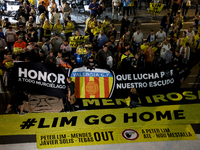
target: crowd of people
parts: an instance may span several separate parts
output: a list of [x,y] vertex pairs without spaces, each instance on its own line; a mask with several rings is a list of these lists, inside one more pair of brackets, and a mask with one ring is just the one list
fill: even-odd
[[[188,65],[188,61],[193,57],[197,56],[200,48],[199,42],[200,38],[200,18],[196,17],[192,26],[187,30],[180,34],[189,6],[188,5],[188,0],[175,0],[170,5],[168,1],[164,1],[167,10],[172,5],[172,12],[167,14],[161,19],[159,32],[151,30],[148,36],[144,37],[140,27],[141,23],[137,18],[134,10],[137,8],[141,9],[141,0],[136,1],[134,0],[112,0],[111,4],[112,8],[112,15],[111,22],[106,15],[103,22],[99,22],[97,18],[105,10],[108,5],[104,0],[97,2],[94,0],[89,4],[90,14],[89,18],[85,21],[85,34],[81,35],[80,31],[75,30],[75,24],[71,19],[70,15],[72,11],[69,4],[65,1],[62,1],[62,6],[58,6],[54,0],[52,0],[50,5],[49,0],[40,0],[37,8],[27,0],[22,2],[17,13],[17,17],[18,21],[16,25],[17,30],[14,30],[7,17],[1,24],[0,31],[0,65],[1,69],[0,74],[3,78],[2,82],[4,86],[8,86],[13,67],[15,61],[36,62],[40,62],[59,67],[72,68],[86,66],[92,69],[96,67],[108,69],[142,69],[156,67],[171,63],[177,68],[185,69]],[[70,38],[73,32],[75,37],[84,36],[88,36],[87,40],[80,43],[75,47],[70,44]],[[119,37],[114,22],[114,17],[116,13],[118,17],[122,12],[120,31]],[[129,16],[132,12],[135,16],[132,21],[129,20]],[[39,27],[36,21],[38,15],[40,22]],[[177,8],[181,8],[183,12],[179,12]],[[154,4],[160,2],[154,0]],[[62,13],[63,18],[61,18],[60,12]],[[50,8],[50,12],[48,12],[48,7]],[[2,32],[4,28],[6,32]]]

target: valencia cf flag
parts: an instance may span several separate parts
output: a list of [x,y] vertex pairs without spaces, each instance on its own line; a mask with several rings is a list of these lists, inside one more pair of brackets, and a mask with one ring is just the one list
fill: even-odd
[[72,71],[71,75],[72,79],[75,83],[75,90],[76,98],[109,98],[112,93],[113,83],[113,76],[111,72],[107,70],[103,69],[97,69],[97,68],[94,70],[87,69],[87,67],[80,67],[82,68],[77,68]]

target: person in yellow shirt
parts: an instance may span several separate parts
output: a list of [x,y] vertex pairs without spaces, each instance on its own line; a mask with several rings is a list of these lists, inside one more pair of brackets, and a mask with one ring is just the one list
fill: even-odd
[[57,33],[60,38],[61,35],[61,31],[62,33],[63,27],[61,23],[60,25],[60,20],[57,20],[57,23],[54,25],[53,30],[55,34]]
[[195,51],[200,50],[200,32],[197,34],[196,35],[194,38],[194,52],[197,52]]
[[146,39],[144,42],[140,47],[140,49],[144,51],[148,49],[149,48],[148,41]]
[[103,25],[104,32],[107,36],[109,28],[108,16],[106,16],[104,21],[103,22],[102,27]]
[[73,28],[74,30],[75,26],[73,22],[71,22],[71,18],[69,15],[66,20],[67,21],[65,25],[65,36],[67,41],[71,35],[72,37]]
[[35,5],[35,0],[29,0],[29,1],[31,5]]
[[90,42],[92,42],[94,35],[93,36],[94,32],[94,28],[97,27],[98,24],[97,19],[98,18],[94,18],[93,23],[92,21],[90,25],[89,23],[89,28],[91,29],[90,38]]
[[102,23],[100,22],[98,22],[98,26],[94,28],[93,36],[94,35],[96,38],[98,36],[101,30],[103,30]]
[[85,25],[86,23],[85,31],[85,35],[89,35],[91,32],[91,30],[89,26],[91,25],[94,15],[93,17],[92,13],[88,19],[86,19]]
[[46,19],[43,26],[44,33],[44,37],[50,40],[51,36],[51,32],[52,26],[48,19]]
[[48,7],[50,4],[49,0],[40,0],[39,3],[40,6],[42,3],[42,1],[44,1],[44,5],[47,11],[48,9]]
[[179,43],[180,41],[179,45],[180,47],[185,45],[189,40],[189,38],[190,37],[186,36],[186,31],[184,31],[182,35],[183,37],[179,39]]

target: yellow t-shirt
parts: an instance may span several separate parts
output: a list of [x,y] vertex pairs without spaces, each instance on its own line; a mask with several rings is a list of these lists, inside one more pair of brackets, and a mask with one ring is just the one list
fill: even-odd
[[58,32],[61,33],[63,29],[62,24],[57,25],[56,23],[53,28],[53,30],[58,29]]
[[145,51],[146,50],[150,47],[148,45],[144,45],[144,44],[140,46],[141,50]]
[[70,22],[67,22],[66,26],[65,27],[65,33],[68,33],[73,32],[74,27],[75,29],[74,23]]

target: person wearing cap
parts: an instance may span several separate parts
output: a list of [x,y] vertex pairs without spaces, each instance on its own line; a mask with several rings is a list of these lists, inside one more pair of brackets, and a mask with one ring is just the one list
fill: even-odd
[[23,37],[22,40],[25,41],[26,41],[26,37],[27,33],[28,32],[24,31],[24,28],[21,24],[20,27],[18,31],[17,30],[16,35],[17,37],[22,36]]
[[132,60],[134,57],[134,56],[131,52],[130,45],[126,45],[125,48],[125,52],[121,57],[121,68],[126,70],[131,69],[133,68],[132,64]]
[[98,66],[101,68],[105,69],[109,68],[107,64],[108,58],[110,56],[112,56],[112,53],[108,48],[106,44],[104,44],[103,47],[103,49],[100,49],[97,54],[96,57],[98,62]]
[[8,26],[10,27],[5,31],[5,39],[7,43],[8,49],[10,51],[14,50],[13,49],[14,42],[16,41],[16,34],[15,30],[12,29],[12,26]]
[[61,37],[61,33],[63,29],[63,27],[61,23],[60,24],[60,20],[57,20],[57,21],[53,28],[54,35],[57,34],[58,34],[59,37]]
[[65,25],[65,36],[67,41],[69,37],[72,36],[73,28],[74,30],[75,26],[73,22],[71,22],[71,18],[69,15],[66,20],[67,21]]
[[25,42],[22,40],[23,36],[19,35],[18,40],[14,43],[13,52],[15,54],[23,53],[23,51],[26,47],[26,42]]
[[59,34],[55,34],[55,36],[51,38],[51,40],[50,41],[53,47],[53,51],[55,55],[56,55],[59,50],[60,52],[60,48],[63,43],[63,42],[62,38],[57,35]]

